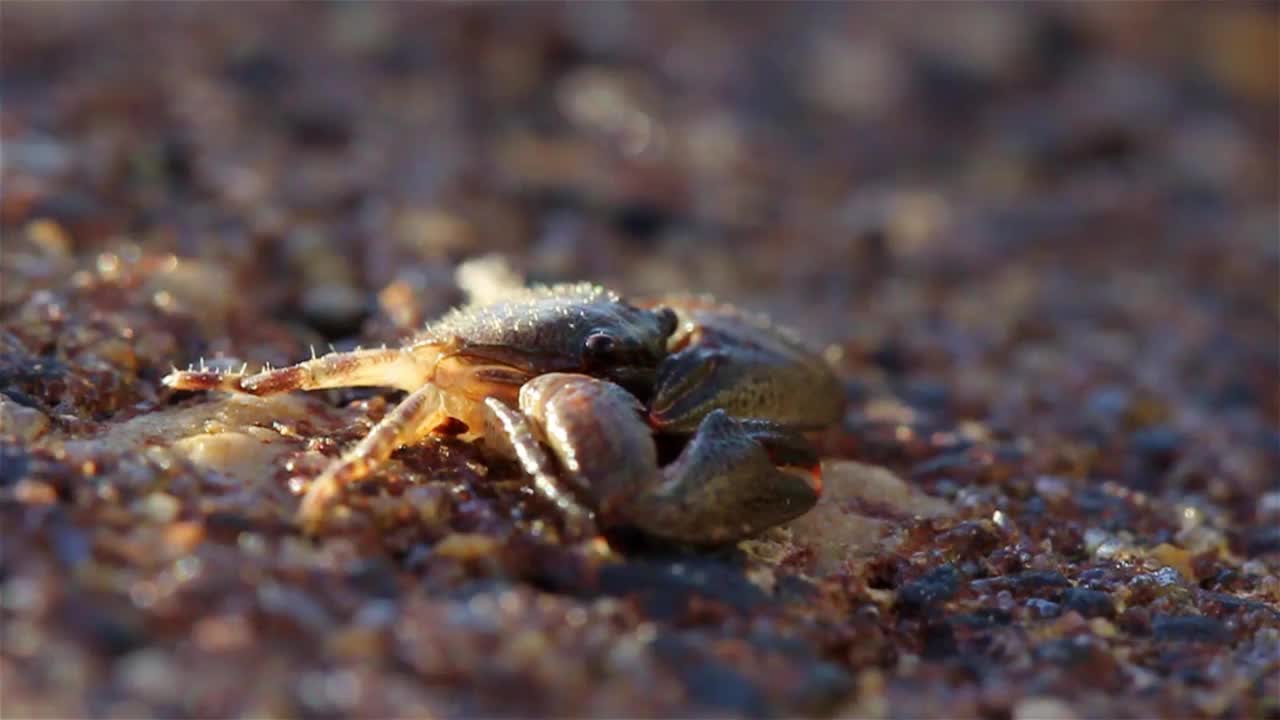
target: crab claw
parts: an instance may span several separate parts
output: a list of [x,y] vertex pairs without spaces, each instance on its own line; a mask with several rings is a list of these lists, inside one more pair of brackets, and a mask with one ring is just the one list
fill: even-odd
[[695,544],[723,543],[745,538],[804,514],[816,503],[822,491],[817,456],[801,436],[767,421],[739,421],[717,408],[704,417],[691,441],[677,459],[662,470],[663,481],[638,494],[625,506],[625,520],[652,535]]
[[[818,475],[820,471],[821,459],[813,445],[800,433],[774,422],[762,419],[749,418],[736,420],[747,434],[763,447],[774,465]],[[820,493],[820,480],[817,486]]]
[[691,348],[670,355],[659,366],[654,393],[649,412],[650,423],[656,428],[674,432],[692,432],[704,416],[716,407],[723,407],[718,401],[721,396],[730,394],[734,384],[724,377],[725,355],[715,350],[700,348]]
[[[735,420],[720,408],[707,413],[677,459],[660,469],[653,436],[637,400],[617,385],[582,375],[551,373],[532,379],[520,390],[520,414],[494,402],[489,407],[504,419],[505,444],[512,444],[539,492],[559,503],[570,495],[589,495],[603,524],[633,526],[651,536],[688,544],[717,544],[744,538],[805,513],[816,501],[821,491],[817,455],[801,434],[766,419]],[[544,442],[565,474],[563,492],[538,479],[551,477],[553,465],[542,452]],[[528,430],[511,431],[527,424]]]
[[665,299],[665,303],[681,316],[681,330],[671,338],[672,351],[659,365],[648,417],[655,428],[669,432],[692,432],[713,409],[720,408],[735,417],[764,417],[791,428],[810,429],[821,427],[837,419],[843,411],[843,388],[827,364],[786,330],[729,306],[698,299]]

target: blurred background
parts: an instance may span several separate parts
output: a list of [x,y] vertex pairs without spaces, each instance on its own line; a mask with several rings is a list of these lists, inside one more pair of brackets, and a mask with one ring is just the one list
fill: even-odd
[[[973,478],[945,463],[921,469],[939,432],[1003,448],[1033,466],[994,478],[975,507],[1060,487],[1035,485],[1041,473],[1057,473],[1084,486],[1145,493],[1191,511],[1244,559],[1277,552],[1280,500],[1280,242],[1276,138],[1280,137],[1276,4],[1052,3],[880,4],[5,3],[0,9],[0,390],[74,438],[171,402],[157,382],[170,366],[200,358],[285,363],[305,358],[307,345],[395,342],[462,299],[452,270],[464,259],[497,251],[534,281],[593,280],[629,293],[705,292],[770,314],[813,340],[845,377],[851,412],[823,447],[829,454],[879,462],[952,500]],[[93,695],[108,674],[28,684],[34,696],[74,713],[121,697],[146,698],[164,661],[114,680],[122,695]],[[770,707],[781,713],[810,707],[768,693],[744,704],[674,704],[667,712]],[[545,712],[617,712],[619,697],[551,701]],[[124,707],[225,713],[229,697]],[[310,713],[351,710],[350,678]],[[84,687],[65,706],[39,687]],[[1094,712],[1131,714],[1134,706],[1093,705]],[[113,651],[72,641],[65,653]]]
[[5,7],[3,81],[7,235],[35,216],[61,222],[76,252],[124,241],[231,264],[270,279],[267,309],[333,336],[354,335],[376,292],[396,282],[418,295],[428,317],[454,299],[440,294],[458,258],[504,251],[535,279],[592,278],[635,292],[699,288],[804,317],[825,340],[844,336],[865,308],[903,291],[902,280],[927,285],[1008,283],[1012,274],[1045,292],[1082,290],[1066,273],[1081,272],[1088,283],[1125,283],[1123,265],[1153,284],[1176,281],[1148,267],[1194,255],[1177,281],[1237,287],[1236,274],[1275,269],[1276,16],[1269,4],[1208,8],[1167,5],[926,5],[910,8],[834,4],[640,5],[601,3],[463,7],[432,4],[261,4],[237,9],[181,5],[29,3]]

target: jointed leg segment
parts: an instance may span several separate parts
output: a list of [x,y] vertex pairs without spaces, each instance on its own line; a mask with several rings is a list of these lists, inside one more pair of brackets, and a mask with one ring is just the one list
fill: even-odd
[[313,533],[320,529],[326,512],[348,484],[366,476],[397,449],[424,436],[446,419],[439,391],[434,385],[425,385],[405,398],[391,413],[386,416],[354,447],[333,463],[312,482],[303,498],[298,519],[306,532]]
[[296,390],[309,390],[342,387],[371,386],[387,386],[411,391],[423,386],[428,373],[412,354],[399,348],[389,348],[333,353],[291,366],[269,370],[250,375],[205,370],[175,371],[163,380],[171,388],[187,390],[220,390],[264,396]]
[[577,537],[589,537],[595,535],[594,514],[577,500],[569,486],[560,478],[552,462],[542,447],[538,433],[525,415],[509,407],[497,399],[491,397],[484,400],[493,421],[489,428],[488,437],[491,441],[507,446],[520,463],[523,470],[533,481],[533,487],[538,494],[555,505],[562,514],[570,535]]

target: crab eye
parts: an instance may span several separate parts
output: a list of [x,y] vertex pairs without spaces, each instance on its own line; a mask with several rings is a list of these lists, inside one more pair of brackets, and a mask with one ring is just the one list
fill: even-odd
[[602,357],[606,356],[612,352],[616,345],[615,339],[607,334],[603,333],[593,333],[587,337],[584,346],[587,354],[594,357]]
[[675,331],[678,325],[678,318],[674,310],[668,307],[660,307],[656,311],[658,321],[660,329],[664,338],[672,335]]

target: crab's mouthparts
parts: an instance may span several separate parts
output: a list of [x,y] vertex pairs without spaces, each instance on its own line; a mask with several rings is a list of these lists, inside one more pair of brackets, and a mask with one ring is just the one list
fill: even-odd
[[642,398],[649,397],[653,392],[656,382],[656,373],[654,369],[640,366],[624,366],[610,369],[606,375],[608,380],[622,387],[632,394]]

